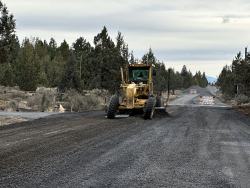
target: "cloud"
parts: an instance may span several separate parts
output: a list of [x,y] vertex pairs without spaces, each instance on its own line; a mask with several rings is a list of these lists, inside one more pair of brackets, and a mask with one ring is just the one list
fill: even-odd
[[6,5],[17,21],[17,31],[20,41],[25,37],[33,36],[48,40],[52,37],[60,44],[64,39],[71,45],[75,40],[81,36],[85,38],[92,43],[94,37],[106,26],[109,34],[114,42],[118,31],[122,32],[125,42],[129,44],[129,49],[134,51],[135,57],[141,58],[148,50],[151,46],[157,58],[164,61],[187,61],[189,60],[202,62],[206,60],[217,61],[227,61],[233,59],[235,55],[247,45],[246,36],[249,36],[250,14],[249,12],[250,4],[249,0],[228,0],[225,4],[225,0],[210,0],[210,2],[198,0],[178,0],[174,1],[152,0],[107,0],[103,1],[99,0],[95,0],[91,1],[87,0],[25,0],[21,1],[9,0]]
[[222,23],[227,23],[231,20],[227,17],[222,17],[223,20]]

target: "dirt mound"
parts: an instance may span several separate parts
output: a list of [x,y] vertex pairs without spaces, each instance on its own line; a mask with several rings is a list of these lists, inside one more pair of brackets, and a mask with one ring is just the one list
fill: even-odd
[[205,88],[201,88],[200,86],[196,85],[197,86],[192,86],[182,91],[182,93],[190,93],[190,89],[196,89],[197,91],[197,93],[203,93],[209,91]]

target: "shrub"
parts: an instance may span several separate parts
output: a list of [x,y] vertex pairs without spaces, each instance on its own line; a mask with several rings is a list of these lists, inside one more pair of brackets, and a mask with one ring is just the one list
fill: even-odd
[[40,105],[41,104],[42,94],[38,94],[40,93],[36,94],[35,95],[28,98],[26,106],[27,105],[29,107],[35,106],[36,105]]
[[64,107],[69,108],[70,108],[71,113],[72,111],[76,111],[78,112],[82,111],[83,101],[83,96],[82,96],[74,89],[69,89],[69,91],[68,89],[63,97],[63,100],[66,100],[67,102],[66,106]]
[[221,101],[224,102],[222,101],[226,102],[232,100],[234,97],[226,93],[225,93],[221,95],[223,96],[221,97],[225,100]]
[[82,94],[78,93],[75,89],[70,89],[69,91],[68,89],[63,97],[63,100],[66,100],[67,104],[64,107],[71,111],[80,112],[91,110],[95,110],[99,102],[96,98],[95,95],[84,95],[87,94],[83,92]]
[[7,111],[17,111],[19,108],[19,102],[15,100],[12,100],[8,103],[0,106],[0,110]]
[[13,99],[18,98],[25,99],[26,97],[25,93],[21,91],[14,91],[13,93],[12,91],[11,98]]
[[249,99],[246,95],[240,94],[236,99],[237,105],[248,103],[249,103]]
[[44,93],[42,99],[41,98],[40,110],[43,112],[45,112],[49,110],[52,106],[52,104],[48,96]]

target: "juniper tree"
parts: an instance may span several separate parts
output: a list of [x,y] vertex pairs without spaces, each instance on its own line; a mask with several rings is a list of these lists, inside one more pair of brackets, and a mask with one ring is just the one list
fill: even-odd
[[33,45],[30,43],[28,39],[25,39],[22,45],[21,50],[18,56],[17,64],[16,65],[16,69],[17,83],[21,90],[30,91],[34,91],[36,90],[40,80],[41,72],[41,63],[37,54],[34,49]]
[[0,19],[0,62],[1,64],[9,62],[11,57],[10,56],[14,48],[13,44],[15,39],[15,32],[16,26],[14,16],[13,14],[9,14],[9,12],[7,9],[6,5],[2,3],[2,1],[0,0],[0,10],[1,14]]
[[75,89],[78,91],[80,91],[80,78],[77,69],[77,63],[76,59],[73,54],[71,54],[68,59],[66,63],[65,63],[62,71],[61,78],[59,85],[59,89],[64,92],[65,91],[71,89]]
[[58,51],[61,51],[61,53],[65,61],[67,61],[70,55],[71,55],[71,51],[70,51],[68,43],[64,40],[61,44],[59,48],[58,46]]

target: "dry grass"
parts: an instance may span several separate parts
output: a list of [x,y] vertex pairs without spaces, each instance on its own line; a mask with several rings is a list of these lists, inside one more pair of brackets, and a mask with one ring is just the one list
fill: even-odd
[[101,110],[103,107],[101,105],[102,102],[106,100],[97,96],[101,94],[100,90],[84,91],[82,93],[78,93],[76,90],[72,89],[69,90],[68,89],[63,97],[63,101],[64,100],[67,102],[62,106],[65,108],[69,111],[73,112],[81,112],[93,110]]
[[13,99],[17,98],[26,99],[27,97],[24,92],[20,91],[15,91],[13,92],[12,92],[10,97]]
[[8,117],[0,117],[0,126],[11,124],[13,123],[17,123],[25,121],[30,121],[27,119],[19,117],[14,117],[10,116]]
[[42,94],[38,93],[32,96],[27,99],[27,104],[25,104],[29,107],[36,106],[37,104],[37,106],[41,104]]
[[0,106],[0,110],[3,111],[18,111],[19,107],[19,102],[16,100],[12,100],[10,101],[5,103]]

